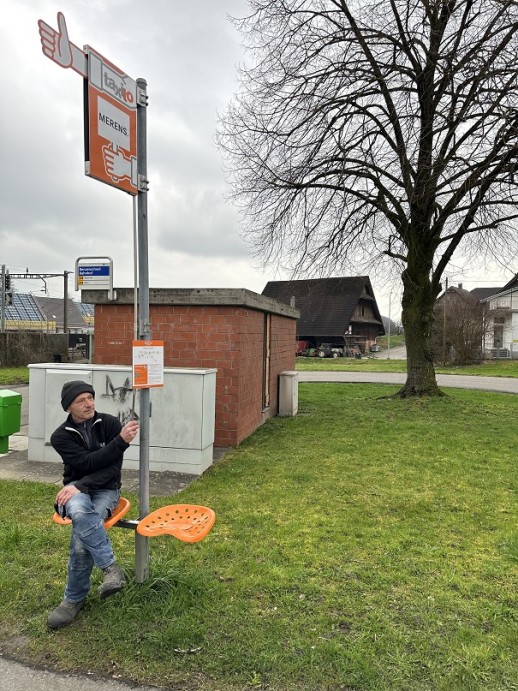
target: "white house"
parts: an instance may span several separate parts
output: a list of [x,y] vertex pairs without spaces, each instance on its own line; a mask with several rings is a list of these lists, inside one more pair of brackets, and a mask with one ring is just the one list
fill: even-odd
[[485,351],[489,357],[512,358],[518,359],[518,273],[501,290],[485,299],[488,307],[488,313],[489,323],[485,340]]

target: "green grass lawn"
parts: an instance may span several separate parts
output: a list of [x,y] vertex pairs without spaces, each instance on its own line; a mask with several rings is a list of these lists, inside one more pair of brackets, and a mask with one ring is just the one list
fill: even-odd
[[[179,500],[209,505],[218,513],[214,529],[204,541],[190,546],[167,536],[151,540],[151,579],[141,586],[131,579],[125,593],[101,603],[94,591],[74,625],[57,633],[46,630],[46,614],[61,598],[66,569],[68,530],[50,523],[55,486],[0,481],[0,651],[59,669],[86,671],[185,690],[356,691],[499,691],[518,688],[518,557],[516,447],[517,396],[452,389],[446,398],[401,401],[382,398],[397,388],[378,385],[299,384],[299,416],[270,421],[178,496],[152,500],[152,508]],[[116,552],[130,577],[134,563],[132,532],[112,528]]]
[[19,367],[15,368],[0,368],[0,387],[28,384],[29,380],[29,369],[26,367]]

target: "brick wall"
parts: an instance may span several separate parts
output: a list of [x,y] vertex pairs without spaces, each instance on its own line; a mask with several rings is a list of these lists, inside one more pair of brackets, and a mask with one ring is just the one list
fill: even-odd
[[[150,309],[152,338],[164,341],[164,367],[217,368],[216,394],[215,447],[236,446],[266,420],[278,412],[278,384],[280,372],[294,369],[296,344],[296,320],[282,315],[271,314],[270,406],[263,410],[263,367],[265,312],[240,306],[198,305],[161,305],[151,304]],[[112,303],[95,305],[94,364],[131,365],[134,322],[133,305]]]
[[291,371],[295,369],[296,335],[296,324],[295,320],[284,319],[276,315],[272,315],[271,342],[271,381],[270,385],[271,399],[275,401],[276,409],[276,414],[278,411],[278,397],[279,373],[285,371]]

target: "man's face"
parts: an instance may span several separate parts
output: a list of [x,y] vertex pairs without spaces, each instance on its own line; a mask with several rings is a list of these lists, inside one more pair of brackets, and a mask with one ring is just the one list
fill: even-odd
[[94,397],[91,393],[85,392],[76,397],[67,410],[71,413],[74,422],[83,422],[92,418],[95,413],[95,401]]

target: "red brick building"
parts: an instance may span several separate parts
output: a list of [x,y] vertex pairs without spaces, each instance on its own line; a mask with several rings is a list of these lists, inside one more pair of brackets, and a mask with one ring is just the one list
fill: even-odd
[[[150,289],[150,317],[152,338],[164,341],[164,367],[217,368],[216,397],[215,447],[236,446],[268,419],[278,413],[278,396],[279,374],[295,367],[297,310],[276,300],[242,289]],[[132,342],[134,335],[134,289],[117,289],[115,301],[109,301],[106,291],[82,291],[82,301],[95,305],[94,351],[93,364],[132,365]]]

